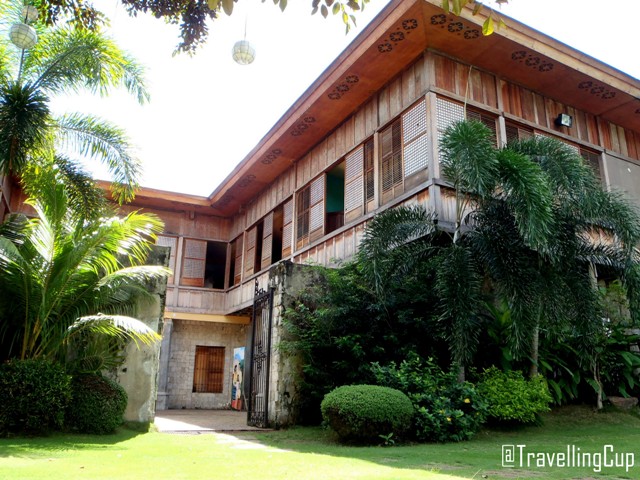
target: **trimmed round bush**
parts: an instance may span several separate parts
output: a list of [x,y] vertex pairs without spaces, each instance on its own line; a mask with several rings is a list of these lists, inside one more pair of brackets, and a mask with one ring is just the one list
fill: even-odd
[[539,375],[533,378],[525,379],[521,372],[515,371],[503,372],[494,367],[484,371],[477,388],[488,404],[488,414],[490,419],[500,422],[513,423],[532,423],[538,420],[539,414],[550,410],[549,404],[553,401],[545,379]]
[[67,414],[67,424],[70,429],[81,433],[98,434],[106,434],[113,433],[117,427],[123,423],[123,415],[127,405],[127,395],[122,386],[107,378],[97,374],[81,374],[74,377],[71,384],[72,388],[72,399]]
[[396,437],[401,436],[410,429],[414,410],[412,403],[406,395],[398,390],[387,387],[371,385],[351,385],[337,388],[326,395],[321,404],[321,410],[324,421],[336,432],[341,441],[347,442],[370,443],[380,442],[380,435],[387,435],[392,434]]
[[65,373],[64,368],[59,364],[37,359],[19,360],[15,359],[0,365],[0,390],[2,397],[0,404],[0,434],[5,435],[10,433],[43,434],[51,430],[62,429],[64,422],[64,413],[71,396],[71,390],[70,385],[71,377]]

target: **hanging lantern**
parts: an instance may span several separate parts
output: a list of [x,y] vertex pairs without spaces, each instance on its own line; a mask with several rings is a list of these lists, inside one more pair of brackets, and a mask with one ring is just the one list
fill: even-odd
[[232,55],[235,62],[241,65],[246,65],[250,64],[254,61],[255,57],[255,50],[248,40],[240,40],[235,43],[232,50]]
[[29,5],[27,5],[23,7],[21,14],[21,19],[26,23],[31,23],[37,20],[39,13],[38,15],[38,11],[35,6]]
[[17,23],[12,25],[10,30],[9,35],[11,42],[21,49],[28,49],[34,46],[37,42],[37,36],[36,32],[34,28],[24,23]]

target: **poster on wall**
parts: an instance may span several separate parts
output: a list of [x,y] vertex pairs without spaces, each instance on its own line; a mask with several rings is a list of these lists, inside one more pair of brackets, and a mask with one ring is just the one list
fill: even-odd
[[235,410],[243,410],[243,386],[245,347],[234,348],[232,378],[232,386],[231,393],[232,391],[231,408]]

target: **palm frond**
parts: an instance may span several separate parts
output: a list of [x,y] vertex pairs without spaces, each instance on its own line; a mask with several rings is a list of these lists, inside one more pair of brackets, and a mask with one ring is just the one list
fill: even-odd
[[464,247],[458,244],[453,244],[442,252],[437,271],[435,287],[440,300],[440,312],[439,321],[445,325],[445,329],[454,363],[459,366],[465,366],[470,363],[478,345],[480,323],[479,319],[482,302],[481,290],[482,280],[477,267],[469,251]]
[[433,234],[436,230],[435,214],[426,211],[424,207],[418,205],[410,207],[399,207],[388,210],[374,217],[367,225],[358,253],[359,264],[364,276],[377,294],[384,297],[385,286],[395,279],[408,273],[408,268],[415,266],[420,258],[433,253],[432,245],[427,241],[419,241],[425,237]]
[[449,126],[446,130],[440,144],[441,158],[441,170],[443,174],[454,186],[458,190],[467,193],[483,196],[492,194],[495,188],[498,170],[495,147],[490,130],[482,123],[475,121],[462,121]]
[[54,93],[64,93],[86,89],[104,96],[114,87],[124,87],[142,103],[148,100],[149,96],[143,81],[144,70],[133,58],[126,54],[110,39],[99,33],[83,29],[55,28],[43,33],[25,60],[24,71],[32,80],[35,87]]
[[56,128],[57,140],[62,148],[72,149],[80,155],[105,163],[113,177],[114,195],[120,203],[132,200],[141,174],[141,165],[138,159],[132,155],[131,146],[125,133],[119,128],[101,119],[90,115],[78,114],[69,114],[57,119]]
[[532,162],[526,157],[508,149],[501,150],[497,156],[498,161],[501,190],[498,195],[508,206],[515,220],[519,233],[527,243],[537,248],[544,248],[552,228],[554,218],[552,213],[553,197],[548,185],[546,176],[538,165]]
[[102,315],[97,315],[86,316],[79,319],[70,326],[67,331],[67,340],[80,333],[86,333],[102,335],[119,338],[125,340],[132,340],[138,345],[141,343],[145,345],[149,345],[162,339],[159,334],[144,323],[137,319],[130,317],[118,315]]
[[31,85],[23,85],[12,82],[4,83],[0,84],[0,175],[6,175],[11,171],[18,174],[22,172],[26,166],[29,152],[35,149],[43,148],[47,142],[49,128],[51,121],[47,97]]
[[86,172],[77,164],[73,162],[66,157],[61,155],[56,155],[54,162],[58,169],[61,181],[66,191],[68,203],[70,210],[81,219],[87,219],[108,215],[107,202],[103,192],[96,184],[91,175]]

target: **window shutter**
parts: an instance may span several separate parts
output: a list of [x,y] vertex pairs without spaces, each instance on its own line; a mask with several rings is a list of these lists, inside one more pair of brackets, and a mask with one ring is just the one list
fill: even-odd
[[365,199],[367,207],[367,213],[375,208],[373,202],[375,199],[375,187],[374,142],[373,138],[364,143],[364,170],[365,180],[364,184],[365,192]]
[[345,159],[345,199],[344,203],[345,209],[345,222],[349,222],[363,215],[364,213],[364,195],[365,191],[363,174],[364,170],[364,148],[362,145],[347,155]]
[[404,174],[405,178],[420,172],[425,172],[428,165],[427,130],[426,126],[427,124],[426,103],[424,99],[417,104],[402,115],[402,129],[403,141],[404,163]]
[[467,110],[467,120],[474,120],[482,123],[490,129],[491,133],[491,137],[495,145],[497,145],[497,133],[496,118],[483,112],[479,112],[474,110]]
[[600,154],[593,151],[582,148],[580,148],[579,152],[581,156],[585,161],[586,164],[591,167],[597,177],[601,180],[600,163]]
[[507,143],[519,140],[530,138],[534,135],[532,129],[516,125],[510,123],[506,123],[506,139]]
[[310,184],[297,193],[296,200],[296,247],[297,249],[301,248],[309,243],[310,196],[311,190]]
[[156,244],[160,246],[166,247],[170,247],[170,251],[169,266],[172,272],[171,276],[168,279],[168,284],[174,284],[174,276],[176,260],[177,241],[177,237],[158,235],[157,238]]
[[403,178],[401,140],[401,124],[400,120],[396,120],[393,124],[381,132],[381,166],[382,188],[382,203],[389,201],[402,192]]
[[235,241],[235,251],[234,274],[234,285],[238,285],[241,281],[242,275],[242,266],[243,244],[243,237],[241,234]]
[[204,280],[207,246],[207,242],[202,240],[188,239],[184,239],[184,250],[182,266],[182,273],[180,282],[182,285],[204,287]]
[[271,258],[273,239],[273,219],[274,215],[272,211],[263,219],[263,230],[262,247],[261,270],[268,267],[272,264]]
[[292,244],[293,222],[293,200],[291,199],[283,204],[283,222],[282,245],[282,258],[285,258],[291,255],[292,251]]
[[324,235],[325,211],[324,203],[325,187],[325,176],[322,175],[313,181],[310,186],[310,197],[309,220],[309,242],[313,242]]
[[254,226],[246,232],[245,254],[244,261],[244,272],[246,278],[254,273],[256,246],[256,238],[257,228]]

